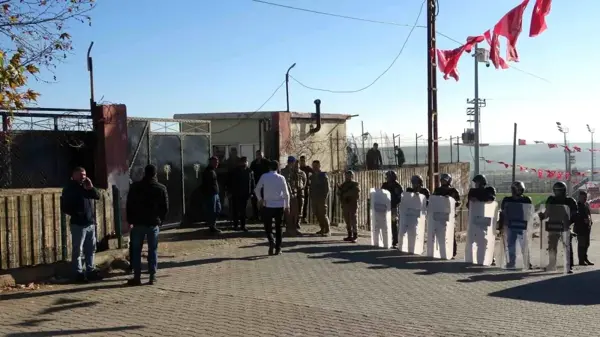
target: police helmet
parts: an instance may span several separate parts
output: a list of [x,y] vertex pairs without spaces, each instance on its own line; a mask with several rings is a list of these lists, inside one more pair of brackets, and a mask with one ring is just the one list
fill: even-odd
[[552,188],[555,195],[565,195],[566,193],[567,187],[565,183],[561,181],[557,181],[559,182],[554,183]]
[[390,170],[385,173],[385,175],[386,179],[390,180],[390,179],[395,181],[396,179],[397,181],[397,175],[395,171]]
[[511,184],[511,191],[517,195],[522,195],[525,191],[525,184],[521,181],[516,181]]
[[487,180],[485,176],[481,174],[477,174],[472,180],[472,182],[481,186],[486,186],[487,184]]
[[440,181],[445,184],[450,185],[452,181],[452,176],[450,174],[446,173],[442,173],[440,176]]
[[414,186],[418,185],[421,186],[423,185],[423,179],[422,177],[418,175],[415,175],[411,177],[411,184]]

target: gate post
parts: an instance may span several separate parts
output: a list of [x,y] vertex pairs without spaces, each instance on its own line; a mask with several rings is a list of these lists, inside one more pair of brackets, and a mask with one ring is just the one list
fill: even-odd
[[67,261],[68,257],[67,236],[67,225],[66,214],[61,210],[60,224],[61,244],[62,261]]

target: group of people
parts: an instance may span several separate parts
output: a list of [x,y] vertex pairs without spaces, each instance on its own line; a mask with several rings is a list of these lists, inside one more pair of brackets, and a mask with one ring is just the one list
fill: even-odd
[[[299,161],[293,156],[288,157],[287,164],[281,171],[279,162],[266,159],[259,150],[254,161],[249,165],[246,157],[238,157],[238,165],[229,169],[227,175],[226,192],[229,198],[234,229],[246,231],[246,205],[252,200],[253,209],[262,221],[269,244],[268,255],[280,255],[283,234],[282,225],[285,220],[285,235],[292,237],[301,235],[300,224],[307,215],[306,211],[308,201],[321,228],[316,234],[322,236],[330,236],[330,223],[327,213],[330,185],[328,175],[322,171],[318,160],[313,161],[311,167],[306,166],[306,157],[301,156]],[[165,220],[169,209],[167,188],[158,182],[156,166],[147,165],[142,180],[131,183],[127,199],[126,212],[127,220],[131,227],[130,240],[130,254],[133,277],[128,283],[134,285],[141,285],[141,254],[144,241],[148,243],[149,284],[156,283],[158,236],[160,227]],[[102,278],[94,267],[94,255],[96,248],[94,201],[101,197],[81,166],[72,171],[71,182],[64,188],[61,200],[61,208],[70,218],[70,227],[72,238],[72,260],[76,279],[83,282]],[[553,185],[553,193],[546,201],[546,205],[564,205],[568,207],[572,238],[577,236],[579,265],[593,265],[587,257],[592,223],[586,191],[579,191],[577,201],[567,195],[566,185],[561,181]],[[215,233],[219,232],[216,221],[221,209],[220,186],[216,171],[219,166],[219,158],[211,157],[208,165],[202,174],[201,199],[203,214],[210,230]],[[342,240],[356,243],[358,238],[357,215],[361,190],[359,183],[355,181],[353,171],[346,171],[344,182],[336,188],[342,208],[348,235]],[[416,175],[411,178],[411,186],[404,189],[393,170],[385,173],[386,180],[380,188],[389,191],[391,201],[393,248],[398,246],[399,207],[404,192],[419,193],[429,200],[430,192],[425,186],[422,177]],[[466,208],[471,201],[487,202],[496,201],[496,190],[488,184],[484,175],[476,175],[472,181],[474,185],[468,192]],[[511,187],[511,196],[504,198],[501,203],[498,230],[503,230],[503,218],[509,216],[510,208],[505,207],[507,203],[532,204],[531,199],[525,193],[525,184],[516,180]],[[457,189],[452,186],[452,175],[440,174],[440,185],[433,191],[433,195],[453,197],[457,210],[461,205],[461,198]],[[512,230],[507,237],[509,267],[515,264],[515,242],[524,235],[522,231]],[[573,263],[573,254],[570,248],[569,271]],[[453,250],[453,258],[458,253],[455,239]],[[542,220],[549,215],[543,212],[538,214]],[[553,240],[558,242],[558,238],[548,237]]]
[[[565,231],[569,232],[569,242],[564,244],[568,247],[568,272],[571,273],[574,262],[573,257],[572,241],[573,237],[577,238],[578,261],[580,266],[594,265],[588,258],[587,252],[589,248],[592,222],[590,207],[587,201],[587,192],[583,190],[578,191],[578,201],[567,195],[567,188],[565,182],[556,182],[553,186],[553,195],[549,196],[545,202],[546,209],[551,205],[564,205],[569,209],[568,220],[568,225]],[[510,214],[511,210],[507,205],[511,203],[524,204],[532,204],[532,199],[525,194],[526,189],[524,182],[516,181],[511,184],[511,195],[502,199],[499,207],[500,211],[496,230],[506,237],[508,261],[505,262],[508,269],[514,268],[516,261],[516,240],[523,240],[526,233],[526,226],[522,229],[509,229],[504,226],[506,218],[514,218],[518,214]],[[394,171],[387,171],[386,180],[380,188],[390,192],[391,206],[392,248],[397,248],[398,243],[399,219],[399,206],[402,200],[402,192],[412,192],[422,194],[428,200],[431,194],[423,185],[423,179],[419,176],[412,176],[411,181],[411,187],[404,190],[399,182]],[[496,191],[494,187],[488,185],[486,177],[482,175],[477,175],[472,179],[473,187],[468,191],[466,208],[469,208],[470,202],[476,201],[485,203],[496,201]],[[455,209],[459,210],[461,198],[457,189],[452,186],[452,178],[450,174],[440,174],[440,185],[434,190],[433,195],[452,197],[455,201]],[[559,234],[548,232],[548,249],[556,251],[556,247],[560,239]],[[549,215],[547,211],[538,213],[541,221],[547,219]],[[457,255],[457,249],[456,240],[453,242],[453,258]],[[458,212],[454,213],[458,216]]]

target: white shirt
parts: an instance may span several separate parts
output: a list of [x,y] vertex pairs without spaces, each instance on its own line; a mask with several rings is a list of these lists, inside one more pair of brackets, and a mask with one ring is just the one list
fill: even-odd
[[258,200],[261,201],[261,189],[263,189],[263,194],[265,202],[265,207],[272,208],[289,208],[290,196],[286,180],[283,176],[271,170],[270,172],[263,174],[259,180],[255,188],[255,194]]

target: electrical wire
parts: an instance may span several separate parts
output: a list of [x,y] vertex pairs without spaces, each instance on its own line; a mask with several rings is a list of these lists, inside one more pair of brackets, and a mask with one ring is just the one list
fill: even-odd
[[[251,0],[251,1],[262,4],[284,8],[299,11],[326,16],[371,23],[402,27],[421,28],[426,30],[427,26],[421,25],[411,25],[394,22],[368,19],[358,17],[342,15],[328,12],[324,12],[310,9],[286,5],[271,2],[262,0]],[[509,68],[550,84],[552,82],[545,78],[511,65]],[[436,30],[436,34],[445,38],[450,41],[457,43],[459,45],[463,45],[464,43],[440,31]],[[436,1],[436,18],[439,13],[439,1]],[[316,90],[318,88],[311,88],[307,86],[307,89]],[[324,90],[318,90],[321,91],[334,92],[336,91]],[[339,92],[342,93],[350,93],[348,92]],[[361,91],[359,90],[355,92]]]
[[235,123],[221,130],[217,131],[213,131],[212,134],[219,134],[225,132],[234,128],[241,124],[244,121],[249,119],[259,112],[260,112],[263,107],[269,102],[271,101],[278,91],[282,88],[285,83],[285,79],[273,92],[265,102],[258,108],[254,111],[246,115],[245,117],[241,118]]
[[332,90],[320,88],[312,87],[306,85],[290,75],[290,78],[303,87],[310,90],[326,92],[332,93],[345,94],[355,93],[363,91],[369,88],[379,81],[394,65],[398,59],[399,59],[412,35],[422,14],[423,10],[426,0],[421,4],[417,17],[401,47],[400,51],[398,53],[387,68],[369,84],[359,89],[353,90]]

